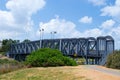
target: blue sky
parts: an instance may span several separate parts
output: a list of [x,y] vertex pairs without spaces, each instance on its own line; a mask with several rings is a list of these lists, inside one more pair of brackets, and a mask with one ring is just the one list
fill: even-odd
[[[115,44],[120,44],[120,39],[119,34],[120,36],[120,0],[0,0],[0,40],[8,38],[23,40],[27,38],[31,40],[38,40],[40,35],[39,29],[44,29],[44,38],[51,38],[51,36],[50,32],[56,31],[57,33],[55,36],[55,38],[67,38],[86,37],[94,37],[111,35],[115,40]],[[119,49],[120,47],[119,45],[116,45],[116,49]]]

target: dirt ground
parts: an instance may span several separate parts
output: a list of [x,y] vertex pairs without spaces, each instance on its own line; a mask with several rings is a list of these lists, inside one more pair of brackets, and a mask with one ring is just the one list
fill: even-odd
[[[118,75],[114,75],[100,71],[94,69],[88,68],[84,66],[78,66],[77,68],[76,66],[76,71],[75,72],[76,76],[83,76],[87,78],[89,80],[120,80],[120,76]],[[120,73],[120,70],[116,70],[107,68],[100,66],[95,66],[104,70],[106,69],[107,70],[119,71]],[[79,69],[78,70],[78,68],[79,68]]]

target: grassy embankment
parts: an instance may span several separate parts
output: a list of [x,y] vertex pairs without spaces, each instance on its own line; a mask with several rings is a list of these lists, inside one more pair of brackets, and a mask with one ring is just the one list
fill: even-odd
[[36,68],[28,68],[19,70],[5,74],[0,75],[0,80],[90,80],[88,79],[87,79],[83,76],[77,75],[76,71],[78,71],[78,70],[77,68],[69,67],[50,67],[42,68],[44,67],[39,68],[40,67]]
[[24,68],[24,64],[20,62],[14,60],[3,55],[1,51],[0,54],[0,75],[3,74],[7,73],[8,72],[14,71],[19,69]]

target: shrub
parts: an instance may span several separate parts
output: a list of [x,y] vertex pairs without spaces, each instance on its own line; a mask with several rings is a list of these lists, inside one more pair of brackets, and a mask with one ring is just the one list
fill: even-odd
[[74,60],[65,56],[63,56],[63,55],[59,50],[47,48],[43,48],[41,49],[40,49],[31,53],[31,54],[27,56],[26,61],[25,61],[27,65],[35,67],[40,67],[55,66],[76,66],[77,64]]
[[107,59],[106,66],[110,68],[113,68],[120,69],[120,51],[115,51],[114,53],[109,55]]
[[54,57],[49,58],[47,62],[48,63],[43,66],[63,66],[64,64],[64,62],[60,59],[54,56]]
[[84,58],[79,58],[76,60],[78,65],[84,65],[85,63],[86,62]]
[[24,67],[24,64],[14,60],[4,59],[0,59],[0,74],[1,74],[13,71]]

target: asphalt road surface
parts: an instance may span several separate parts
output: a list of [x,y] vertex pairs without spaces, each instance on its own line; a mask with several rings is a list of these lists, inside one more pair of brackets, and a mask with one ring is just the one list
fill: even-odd
[[111,75],[118,76],[120,77],[120,70],[113,69],[102,67],[104,66],[92,65],[87,65],[84,67],[91,69],[101,72]]

